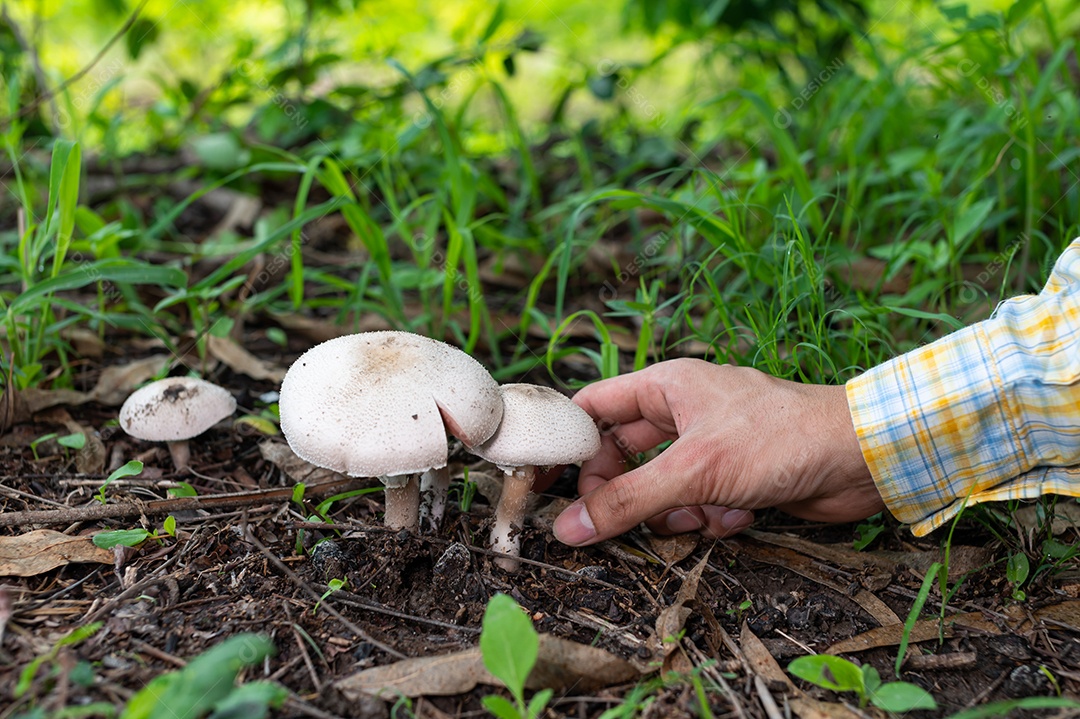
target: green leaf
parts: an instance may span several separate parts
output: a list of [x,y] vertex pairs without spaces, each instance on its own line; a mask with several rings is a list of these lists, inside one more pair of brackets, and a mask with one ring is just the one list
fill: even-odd
[[104,505],[106,501],[105,494],[105,490],[108,485],[117,479],[140,474],[143,470],[143,463],[138,460],[132,460],[112,472],[106,479],[99,489],[97,498]]
[[1080,701],[1062,697],[1028,697],[1020,699],[1006,700],[994,702],[962,711],[951,716],[947,719],[988,719],[1011,716],[1015,711],[1022,710],[1053,709],[1057,708],[1080,709]]
[[787,671],[796,676],[820,687],[835,691],[854,691],[863,693],[864,679],[861,669],[853,663],[843,658],[830,655],[811,655],[797,658],[788,665]]
[[482,45],[492,38],[505,19],[506,9],[504,0],[500,0],[495,9],[487,25],[478,40],[478,44]]
[[884,303],[883,306],[891,311],[902,315],[919,319],[923,319],[940,322],[944,323],[955,330],[961,329],[965,326],[963,322],[949,314],[930,312],[907,307]]
[[64,260],[70,244],[73,231],[78,200],[78,194],[81,170],[81,151],[80,146],[77,142],[71,144],[60,181],[59,188],[59,223],[56,248],[53,258],[52,277],[57,275]]
[[500,719],[524,719],[520,714],[517,708],[509,701],[502,696],[494,695],[490,695],[482,698],[482,703],[487,710]]
[[133,60],[137,60],[146,46],[155,42],[159,35],[159,26],[154,20],[144,17],[139,17],[133,24],[125,36],[125,41],[129,57]]
[[534,719],[540,716],[553,695],[553,689],[545,689],[534,694],[528,705],[528,711],[529,719]]
[[936,709],[937,705],[932,695],[923,689],[913,684],[906,682],[892,682],[882,686],[874,692],[870,693],[870,699],[872,704],[879,708],[889,712],[902,713],[918,709]]
[[240,634],[229,638],[194,658],[182,670],[159,676],[133,697],[121,719],[154,719],[165,715],[172,719],[197,719],[226,699],[235,689],[234,684],[237,674],[242,667],[258,664],[274,652],[274,646],[267,637],[254,634]]
[[515,600],[504,594],[496,594],[490,600],[483,619],[480,646],[484,665],[492,675],[502,681],[516,698],[522,697],[526,679],[535,664],[538,655],[539,639],[530,619],[526,616]]
[[235,419],[234,426],[247,426],[264,435],[271,436],[275,436],[279,434],[278,427],[271,421],[263,417],[248,414]]
[[176,521],[174,515],[168,515],[164,521],[163,526],[164,531],[171,536],[176,537]]
[[120,545],[130,547],[136,546],[152,536],[152,533],[144,529],[140,529],[115,530],[103,532],[94,535],[92,539],[93,544],[104,549],[111,549],[116,546]]
[[1023,552],[1019,552],[1009,557],[1007,568],[1007,578],[1009,582],[1019,589],[1026,581],[1030,572],[1030,564],[1027,556]]
[[86,443],[86,435],[80,432],[62,436],[57,439],[57,443],[65,447],[78,450],[84,448]]
[[181,481],[176,483],[178,486],[168,489],[167,494],[174,497],[193,497],[197,496],[197,492],[192,485],[186,482]]
[[262,719],[268,715],[269,708],[280,708],[288,697],[288,691],[283,687],[275,683],[267,681],[254,681],[236,688],[227,696],[215,705],[214,710],[209,719]]
[[187,276],[182,270],[173,267],[157,266],[125,259],[115,258],[86,263],[40,283],[22,292],[11,303],[8,308],[9,316],[24,314],[33,309],[42,298],[57,292],[79,289],[98,282],[112,282],[120,284],[148,284],[169,287],[180,287],[186,284]]
[[[929,594],[933,582],[943,568],[941,563],[935,561],[927,571],[920,589],[905,621],[897,657],[895,661],[894,670],[896,676],[900,677],[900,669],[906,655],[911,633],[921,613]],[[944,578],[943,581],[942,591],[944,594]]]

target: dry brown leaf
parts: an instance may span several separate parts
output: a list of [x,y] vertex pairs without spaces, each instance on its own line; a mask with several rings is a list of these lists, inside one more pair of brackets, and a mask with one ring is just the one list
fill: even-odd
[[298,457],[287,444],[271,440],[265,440],[259,444],[260,453],[263,458],[271,462],[280,469],[291,479],[296,482],[302,482],[309,485],[342,478],[345,476],[327,469],[320,468]]
[[81,434],[84,438],[84,445],[81,449],[77,450],[75,455],[77,471],[84,474],[98,474],[103,471],[106,459],[106,450],[103,443],[92,429],[83,426],[72,418],[66,410],[59,408],[53,408],[39,418],[43,421],[63,425],[69,434]]
[[[475,648],[445,655],[407,659],[403,661],[362,671],[337,681],[333,686],[345,697],[354,701],[364,694],[392,697],[400,695],[411,697],[426,695],[454,695],[471,691],[477,684],[502,685],[484,667],[479,649]],[[526,683],[527,687],[533,689],[550,688],[560,692],[572,687],[577,691],[587,691],[636,679],[640,676],[638,669],[607,651],[543,633],[540,637],[538,660]]]
[[72,536],[51,530],[41,529],[17,536],[0,536],[0,576],[33,576],[70,563],[83,563],[94,562],[106,564],[113,564],[113,552],[95,546],[89,537]]
[[797,716],[803,719],[859,719],[859,715],[843,705],[816,700],[806,696],[796,686],[762,642],[749,628],[744,620],[739,639],[739,646],[753,672],[769,683],[780,683],[787,687],[791,695],[790,704]]
[[[1062,499],[1053,506],[1053,518],[1051,526],[1052,533],[1056,536],[1063,533],[1071,528],[1080,527],[1080,504]],[[1013,516],[1019,526],[1026,530],[1036,530],[1045,524],[1045,519],[1040,519],[1039,505],[1033,504],[1022,507],[1014,512]]]
[[783,547],[763,545],[751,538],[739,535],[726,541],[740,553],[758,561],[789,570],[848,597],[854,601],[883,626],[901,623],[900,617],[875,595],[863,589],[859,589],[852,595],[848,593],[848,587],[841,584],[825,571],[815,564],[815,559],[797,551]]
[[694,532],[668,536],[663,536],[650,533],[646,535],[651,550],[668,566],[678,563],[690,555],[698,546],[701,540],[701,534]]
[[692,610],[686,605],[696,598],[701,577],[711,554],[711,548],[694,568],[683,579],[682,584],[672,604],[660,612],[655,624],[655,633],[649,640],[655,659],[667,657],[679,644],[670,640],[681,632]]
[[258,380],[269,380],[280,383],[286,374],[286,369],[258,358],[230,338],[210,335],[207,339],[207,348],[210,354],[236,372]]
[[271,313],[271,317],[284,329],[318,343],[356,332],[392,329],[391,325],[383,318],[377,315],[369,313],[365,314],[355,323],[350,322],[340,323],[323,320],[294,313]]
[[[835,655],[859,652],[874,648],[899,645],[902,641],[904,625],[891,625],[884,627],[878,627],[836,643],[826,649],[824,653]],[[944,637],[952,637],[954,624],[991,634],[1000,634],[1000,629],[994,624],[984,619],[980,612],[971,612],[947,617],[944,633]],[[913,626],[909,639],[911,643],[934,640],[939,636],[939,621],[935,619],[918,620]]]
[[125,364],[107,367],[102,372],[95,386],[88,394],[89,398],[107,406],[120,406],[137,387],[161,373],[171,359],[170,355],[158,354]]
[[80,357],[97,359],[103,356],[106,343],[99,337],[98,333],[83,327],[68,327],[61,331],[61,337],[70,343],[76,355]]
[[826,702],[803,696],[791,699],[790,704],[796,716],[802,719],[864,719],[865,715],[856,712],[842,704]]
[[1037,609],[1034,614],[1037,619],[1044,621],[1050,621],[1067,626],[1075,630],[1080,630],[1080,601],[1071,600]]
[[[958,579],[968,573],[986,566],[993,561],[993,550],[989,547],[981,547],[962,545],[952,545],[948,560],[948,579]],[[871,553],[877,557],[884,558],[905,566],[922,574],[928,572],[935,562],[945,564],[944,550],[907,552],[879,550]]]
[[748,624],[744,620],[739,639],[739,647],[749,663],[752,670],[768,682],[778,682],[784,684],[792,691],[796,690],[794,683],[782,669],[776,660],[761,641],[749,628]]
[[[893,551],[882,551],[860,552],[845,544],[821,544],[797,537],[747,529],[744,534],[760,541],[794,550],[801,553],[838,566],[859,569],[870,566],[879,572],[892,574],[901,564],[924,574],[936,562],[944,563],[944,550],[899,552]],[[952,545],[948,564],[949,578],[954,579],[984,566],[991,561],[992,551],[986,547]]]

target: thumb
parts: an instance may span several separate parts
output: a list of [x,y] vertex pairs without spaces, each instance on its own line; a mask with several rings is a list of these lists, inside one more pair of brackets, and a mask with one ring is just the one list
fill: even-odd
[[565,509],[555,521],[553,531],[559,541],[572,546],[583,546],[605,540],[622,534],[648,519],[666,510],[682,507],[692,507],[701,503],[692,493],[684,479],[685,467],[680,472],[670,457],[678,442],[658,457],[638,468],[604,482]]

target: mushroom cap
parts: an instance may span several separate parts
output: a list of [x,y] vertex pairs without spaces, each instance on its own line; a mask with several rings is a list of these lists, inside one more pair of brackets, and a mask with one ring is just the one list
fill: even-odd
[[139,439],[155,441],[177,441],[189,439],[200,434],[235,411],[236,403],[231,394],[222,387],[198,378],[184,377],[173,377],[155,381],[137,390],[129,396],[122,406],[119,415],[120,424],[128,434]]
[[418,473],[447,465],[447,430],[469,445],[484,441],[494,433],[502,417],[502,400],[497,383],[477,361],[457,348],[423,336],[397,331],[376,331],[344,336],[319,344],[301,355],[288,371],[282,383],[279,401],[281,429],[294,452],[308,462],[353,476],[378,477]]
[[596,456],[601,446],[599,432],[591,417],[568,398],[552,388],[528,384],[509,384],[501,386],[504,408],[503,419],[495,434],[485,443],[472,449],[473,453],[504,469],[528,465],[547,466],[580,462]]

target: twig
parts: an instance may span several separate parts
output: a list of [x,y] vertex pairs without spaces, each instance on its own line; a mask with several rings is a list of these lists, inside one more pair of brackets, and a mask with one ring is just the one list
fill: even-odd
[[321,693],[323,688],[322,684],[319,679],[312,661],[301,637],[299,629],[293,624],[292,629],[295,640],[304,662],[308,670],[309,675],[317,692]]
[[[291,498],[294,490],[290,487],[221,494],[198,497],[183,497],[143,502],[125,502],[108,505],[96,504],[68,509],[20,511],[0,514],[0,527],[36,524],[59,524],[146,515],[174,513],[178,511],[223,509],[247,506],[254,504]],[[305,491],[305,496],[314,494],[319,495],[354,485],[359,480],[346,478],[308,486]]]
[[6,130],[14,120],[28,115],[37,110],[43,102],[51,101],[52,99],[89,73],[103,58],[116,42],[127,33],[136,21],[149,0],[142,0],[118,31],[114,34],[88,64],[54,89],[39,95],[19,111],[0,120],[0,130]]
[[[384,615],[450,630],[471,634],[479,634],[480,630],[474,627],[462,626],[447,622],[418,616],[396,611],[342,589],[335,591],[330,595],[334,600],[343,604],[360,607]],[[327,591],[331,589],[327,585],[315,584],[316,589]],[[325,602],[320,606],[325,606]]]

